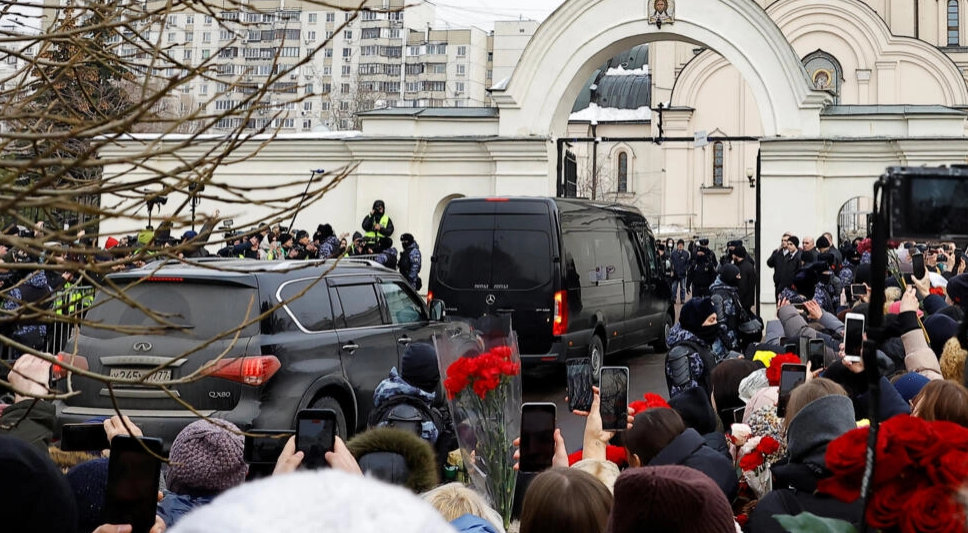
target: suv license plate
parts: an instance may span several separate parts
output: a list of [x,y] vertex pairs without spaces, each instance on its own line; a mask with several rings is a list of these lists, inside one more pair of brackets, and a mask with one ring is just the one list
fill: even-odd
[[[149,373],[151,369],[136,369],[112,368],[110,370],[109,377],[118,379],[133,380],[141,379],[144,376]],[[156,383],[170,381],[172,373],[171,369],[163,369],[151,374],[145,382],[148,383]]]

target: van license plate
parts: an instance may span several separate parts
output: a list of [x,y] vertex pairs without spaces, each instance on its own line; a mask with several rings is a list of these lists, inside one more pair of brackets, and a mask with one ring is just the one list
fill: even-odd
[[[137,380],[148,374],[151,369],[137,369],[111,368],[109,375],[110,378],[130,380]],[[146,383],[156,383],[170,381],[172,373],[171,369],[164,369],[151,374],[146,381]]]

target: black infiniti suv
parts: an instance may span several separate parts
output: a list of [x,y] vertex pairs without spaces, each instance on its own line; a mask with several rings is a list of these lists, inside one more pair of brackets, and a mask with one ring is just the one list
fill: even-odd
[[[140,269],[109,275],[106,284],[124,288],[126,296],[154,312],[155,318],[102,289],[85,319],[105,325],[82,327],[76,340],[68,343],[76,363],[100,374],[116,378],[175,381],[203,369],[198,380],[173,386],[168,391],[143,385],[113,386],[117,406],[149,435],[163,438],[168,445],[182,428],[197,418],[186,405],[204,415],[229,420],[244,429],[293,429],[297,411],[306,408],[329,408],[337,412],[340,434],[345,437],[365,427],[375,388],[411,342],[431,342],[435,333],[444,330],[442,303],[429,308],[399,273],[365,260],[273,262],[215,259],[188,263],[150,264]],[[58,426],[115,414],[111,392],[103,382],[75,375],[70,378],[78,395],[57,403]],[[161,370],[144,379],[150,370],[163,366]],[[446,324],[447,329],[459,328],[458,324]]]

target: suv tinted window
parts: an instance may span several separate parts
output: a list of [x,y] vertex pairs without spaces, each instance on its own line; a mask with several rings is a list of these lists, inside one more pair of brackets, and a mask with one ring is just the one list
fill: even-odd
[[311,332],[317,332],[330,330],[334,328],[333,314],[325,281],[315,278],[287,282],[278,290],[278,298],[292,319],[298,323],[304,330]]
[[385,298],[392,324],[405,324],[414,323],[426,320],[423,309],[420,303],[414,300],[411,294],[404,289],[400,283],[384,282],[380,286]]
[[363,284],[361,285],[350,285],[340,286],[336,288],[344,314],[345,328],[365,327],[383,325],[383,320],[378,300],[372,284]]
[[[105,291],[100,291],[86,317],[88,321],[104,324],[108,327],[122,326],[144,328],[162,328],[166,322],[176,325],[190,325],[193,329],[164,331],[163,334],[181,338],[208,339],[225,335],[259,315],[259,297],[255,288],[195,283],[160,283],[144,282],[124,288],[126,298],[149,308],[160,320],[156,320],[139,309],[129,305]],[[99,339],[109,339],[140,334],[131,330],[117,331],[88,326],[83,328],[83,335]],[[242,332],[243,337],[257,335],[260,324],[256,321],[247,326]]]

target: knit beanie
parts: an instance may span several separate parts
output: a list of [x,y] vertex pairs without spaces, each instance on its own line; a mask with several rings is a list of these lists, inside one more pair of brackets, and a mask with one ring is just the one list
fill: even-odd
[[735,533],[736,529],[730,505],[722,491],[711,478],[692,468],[681,466],[659,466],[628,469],[619,477],[614,488],[614,502],[606,532],[611,533],[675,533],[680,532]]
[[417,387],[427,392],[435,393],[440,382],[440,374],[437,355],[435,347],[427,343],[413,343],[408,346],[401,359],[400,368],[400,375],[402,379],[412,386]]
[[0,434],[0,514],[3,518],[2,531],[22,533],[73,533],[77,530],[78,516],[75,501],[67,481],[51,460],[33,445],[15,437]]
[[930,316],[924,320],[924,327],[930,339],[930,345],[935,354],[940,357],[948,340],[957,335],[958,329],[958,323],[950,317],[944,315],[936,314]]
[[720,267],[719,276],[723,283],[732,287],[736,287],[739,285],[741,274],[739,268],[735,265],[731,264],[727,264]]
[[177,523],[170,533],[262,533],[266,532],[365,533],[455,533],[453,529],[433,507],[405,489],[388,485],[376,480],[331,469],[314,471],[302,471],[281,476],[275,476],[244,484],[221,495],[210,504],[197,509]]
[[79,514],[78,525],[79,530],[83,532],[93,531],[104,523],[103,516],[108,476],[108,458],[90,460],[80,464],[68,471],[66,478],[72,490]]
[[968,307],[968,274],[962,274],[949,279],[947,287],[947,296],[957,305],[963,307]]
[[243,457],[244,439],[237,427],[223,420],[199,420],[188,425],[176,437],[170,450],[170,465],[166,477],[166,483],[169,490],[177,494],[208,493],[225,491],[244,482],[248,469]]
[[825,249],[830,247],[831,245],[830,241],[823,235],[816,240],[815,244],[816,248],[821,249]]
[[958,339],[954,337],[947,341],[944,346],[940,360],[940,365],[943,377],[948,380],[952,380],[960,383],[964,383],[966,356],[968,352],[962,348]]
[[747,250],[742,246],[737,246],[733,251],[733,256],[737,258],[741,258],[743,259],[747,258],[748,254]]
[[713,314],[715,314],[715,308],[709,298],[692,298],[681,308],[679,320],[682,328],[694,334],[698,332],[706,320]]
[[930,382],[930,380],[917,372],[909,372],[901,377],[893,384],[896,390],[906,402],[912,401],[920,392],[922,388]]

